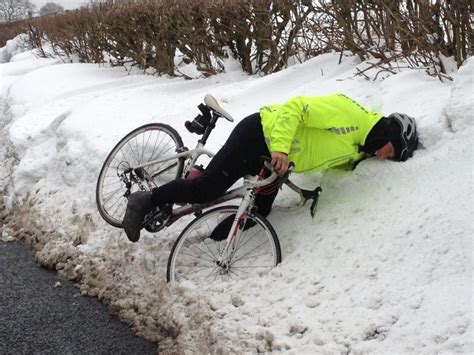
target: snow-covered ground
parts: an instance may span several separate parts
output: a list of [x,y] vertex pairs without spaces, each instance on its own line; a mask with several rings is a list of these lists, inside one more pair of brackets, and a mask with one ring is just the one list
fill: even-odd
[[[269,351],[297,354],[380,353],[428,354],[473,353],[473,288],[472,265],[474,225],[473,172],[474,118],[474,59],[468,60],[454,76],[454,82],[442,82],[423,73],[409,70],[393,76],[379,75],[375,81],[354,75],[355,68],[365,66],[349,55],[338,66],[339,54],[326,54],[267,77],[249,76],[241,72],[238,65],[229,61],[226,74],[189,81],[178,78],[156,77],[88,64],[64,64],[60,60],[35,58],[31,52],[14,54],[8,63],[0,64],[1,83],[0,156],[2,163],[0,182],[5,202],[3,238],[14,236],[36,246],[38,261],[77,281],[83,293],[101,298],[142,336],[160,343],[161,352],[231,353]],[[101,166],[110,149],[127,132],[144,123],[163,122],[178,128],[186,145],[193,147],[197,139],[185,130],[183,124],[194,117],[205,93],[212,93],[235,118],[241,119],[266,104],[282,101],[295,95],[323,95],[339,91],[382,113],[405,112],[417,118],[423,148],[405,163],[369,159],[361,163],[354,172],[334,171],[325,174],[293,175],[295,182],[309,189],[321,182],[323,190],[316,217],[312,220],[307,207],[294,211],[275,210],[269,218],[279,235],[284,261],[268,275],[235,283],[215,282],[204,288],[196,289],[166,283],[166,262],[174,241],[189,219],[184,218],[156,235],[144,233],[139,243],[129,243],[123,231],[106,225],[95,208],[95,184]],[[222,120],[208,142],[209,149],[218,150],[234,126]],[[282,190],[276,205],[291,205],[296,198],[291,191]]]

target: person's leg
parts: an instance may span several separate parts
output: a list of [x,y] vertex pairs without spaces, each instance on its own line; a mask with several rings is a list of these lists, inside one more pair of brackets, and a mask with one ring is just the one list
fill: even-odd
[[[245,126],[245,132],[234,137],[237,138],[245,134],[245,141],[233,142],[233,144],[240,144],[245,157],[244,162],[246,174],[255,175],[259,173],[263,163],[262,157],[271,157],[264,138],[259,114],[251,116]],[[263,195],[257,194],[255,201],[256,211],[263,216],[266,216],[270,213],[272,205],[279,190],[277,189],[269,194]],[[224,240],[228,236],[235,217],[236,216],[232,215],[225,219],[218,225],[214,229],[211,233],[210,238],[217,241]],[[244,230],[252,227],[254,223],[246,223]],[[228,139],[232,141],[233,136]]]
[[259,156],[264,155],[269,155],[264,139],[259,114],[257,113],[242,120],[234,129],[225,144],[212,159],[201,177],[192,181],[184,179],[177,179],[157,188],[153,189],[152,193],[136,193],[131,195],[127,206],[127,210],[123,221],[123,225],[127,235],[131,241],[138,241],[140,233],[141,224],[145,215],[154,207],[162,207],[168,204],[177,203],[197,203],[211,201],[220,196],[240,178],[247,174],[254,174],[258,172]]
[[[266,148],[261,127],[259,114],[257,113],[243,119],[234,129],[224,145],[216,154],[212,159],[206,168],[202,176],[192,181],[185,179],[177,179],[157,188],[153,189],[152,199],[155,206],[162,206],[173,203],[199,203],[211,201],[220,196],[239,179],[247,174],[256,174],[258,171],[259,157],[266,152],[262,150],[262,145]],[[258,135],[260,129],[261,140]]]
[[258,193],[255,200],[256,212],[264,217],[268,216],[271,210],[274,201],[278,193],[279,189],[275,187],[275,190],[269,194],[262,195]]

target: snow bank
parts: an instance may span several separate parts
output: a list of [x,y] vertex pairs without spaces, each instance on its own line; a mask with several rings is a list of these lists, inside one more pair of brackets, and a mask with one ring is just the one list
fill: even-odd
[[474,114],[473,110],[474,94],[474,58],[470,57],[459,70],[455,78],[455,82],[451,94],[450,101],[446,108],[445,113],[454,131],[460,131],[474,126]]
[[7,41],[5,46],[1,48],[0,49],[0,63],[6,63],[11,61],[13,56],[20,53],[24,52],[26,49],[25,38],[26,40],[26,35],[19,35],[14,38],[10,40]]
[[[471,58],[457,73],[453,84],[442,82],[412,70],[371,82],[353,74],[359,64],[354,57],[345,57],[338,66],[339,55],[327,54],[263,78],[248,76],[236,69],[211,78],[188,81],[180,79],[158,78],[85,64],[66,64],[23,56],[15,62],[0,65],[6,83],[0,94],[5,104],[0,133],[2,161],[9,161],[9,176],[0,175],[0,182],[9,209],[4,218],[7,232],[36,246],[38,260],[78,283],[83,293],[99,297],[141,335],[160,343],[161,352],[247,352],[268,351],[294,353],[472,353],[472,239],[473,231],[472,82],[474,63]],[[296,211],[274,210],[269,218],[278,233],[284,261],[268,275],[236,283],[215,282],[202,289],[167,284],[165,278],[167,258],[174,241],[190,218],[184,218],[158,234],[144,233],[139,243],[129,243],[122,231],[103,223],[95,207],[95,183],[104,158],[116,142],[131,129],[148,122],[163,122],[178,128],[186,145],[192,146],[197,139],[183,130],[183,123],[196,115],[196,107],[207,92],[215,95],[235,118],[242,118],[266,104],[283,101],[294,95],[321,95],[340,91],[383,113],[404,112],[417,118],[423,148],[405,163],[383,162],[372,159],[362,162],[354,172],[333,171],[323,175],[294,175],[295,182],[308,188],[322,182],[323,192],[315,219],[311,219],[307,207]],[[234,126],[223,121],[212,134],[207,147],[217,151]],[[285,206],[294,204],[295,195],[283,189],[275,204]]]

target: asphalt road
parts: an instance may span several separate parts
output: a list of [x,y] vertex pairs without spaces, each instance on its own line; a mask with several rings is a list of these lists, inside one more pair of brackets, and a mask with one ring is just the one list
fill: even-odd
[[110,315],[104,305],[94,298],[81,296],[78,290],[71,283],[61,280],[61,286],[54,287],[58,280],[56,272],[41,268],[35,264],[33,253],[28,247],[18,242],[0,242],[0,354],[141,354],[157,354],[157,345],[135,336],[127,326],[119,321],[117,317]]

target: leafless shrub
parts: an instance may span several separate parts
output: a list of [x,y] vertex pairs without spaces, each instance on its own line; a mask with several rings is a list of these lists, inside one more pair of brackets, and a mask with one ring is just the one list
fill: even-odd
[[443,0],[430,1],[426,0],[361,0],[357,1],[326,2],[320,1],[314,11],[324,14],[327,26],[322,26],[320,29],[331,44],[332,48],[338,51],[349,50],[358,55],[362,61],[372,57],[378,61],[372,66],[377,66],[384,70],[394,70],[399,60],[403,60],[406,65],[411,68],[424,68],[430,74],[440,77],[446,77],[446,72],[440,59],[441,55],[449,57],[453,56],[458,66],[467,58],[469,47],[469,37],[472,32],[469,20],[471,10],[469,0],[459,0],[455,1]]
[[22,33],[24,33],[27,26],[28,21],[22,20],[24,21],[18,21],[6,23],[0,23],[0,48],[5,46],[6,42],[11,39]]
[[[181,69],[182,65],[192,63],[205,77],[222,71],[224,58],[229,55],[239,60],[244,72],[268,74],[280,70],[295,61],[303,61],[316,55],[330,51],[349,51],[381,71],[395,72],[402,66],[424,69],[433,76],[446,77],[446,71],[440,58],[453,56],[458,66],[469,56],[472,46],[471,7],[470,0],[344,0],[340,1],[314,0],[141,0],[117,4],[99,4],[91,8],[84,8],[58,16],[30,21],[29,26],[30,43],[41,50],[43,43],[48,43],[55,53],[71,57],[76,56],[83,62],[109,62],[113,65],[129,65],[167,75],[185,75]],[[360,75],[367,75],[368,71],[361,71]]]

